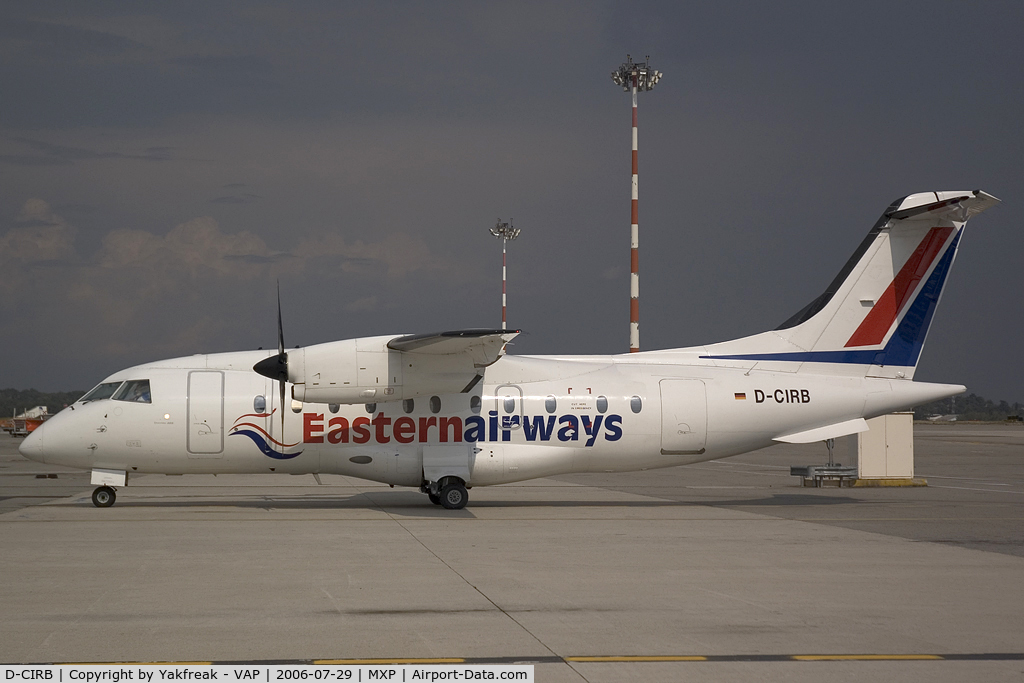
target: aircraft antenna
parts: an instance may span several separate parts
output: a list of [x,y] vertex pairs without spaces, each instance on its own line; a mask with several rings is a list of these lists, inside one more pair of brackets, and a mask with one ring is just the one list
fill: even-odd
[[644,62],[634,62],[628,53],[627,60],[611,73],[612,80],[627,92],[632,92],[632,167],[631,190],[631,264],[630,287],[630,318],[629,349],[631,353],[639,351],[639,307],[638,303],[639,289],[638,266],[638,216],[637,95],[638,91],[650,91],[659,82],[663,74],[649,66],[649,56],[645,57]]
[[506,286],[507,282],[506,263],[506,248],[507,242],[515,240],[519,235],[521,231],[512,227],[511,222],[503,223],[499,216],[495,227],[488,229],[493,236],[502,240],[502,330],[507,330],[506,309],[507,302],[506,297],[507,291]]

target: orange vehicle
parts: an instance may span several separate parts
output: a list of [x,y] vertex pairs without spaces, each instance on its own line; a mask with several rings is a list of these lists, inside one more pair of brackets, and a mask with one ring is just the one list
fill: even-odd
[[23,437],[34,431],[46,421],[51,416],[44,411],[40,414],[33,417],[16,416],[16,417],[0,420],[0,429],[6,431],[13,437]]

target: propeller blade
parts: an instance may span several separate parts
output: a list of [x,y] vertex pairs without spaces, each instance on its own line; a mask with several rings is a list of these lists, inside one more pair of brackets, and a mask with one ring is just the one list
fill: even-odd
[[281,415],[281,441],[284,442],[286,383],[288,379],[288,356],[284,349],[284,341],[280,294],[280,285],[279,280],[277,284],[278,306],[277,318],[278,326],[278,355],[270,356],[260,361],[252,367],[255,372],[279,383],[279,408]]
[[284,342],[280,287],[280,281],[277,280],[278,325],[278,348],[279,352],[277,360],[280,402],[281,428],[281,441],[285,444],[285,409],[286,389],[285,382],[288,376],[287,369],[287,355],[284,350]]
[[277,320],[278,326],[278,354],[264,359],[253,366],[254,371],[261,375],[270,379],[285,382],[288,378],[288,357],[284,349],[284,341],[280,289],[280,285],[278,280],[277,288],[278,302]]
[[281,425],[281,439],[282,443],[286,443],[284,434],[285,418],[285,409],[286,387],[284,381],[279,381],[280,403]]
[[278,321],[278,347],[279,355],[284,355],[284,341],[282,317],[280,289],[280,284],[278,279],[277,285]]

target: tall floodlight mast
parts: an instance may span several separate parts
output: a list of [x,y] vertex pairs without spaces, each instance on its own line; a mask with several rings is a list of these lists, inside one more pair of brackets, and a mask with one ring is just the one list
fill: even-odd
[[612,80],[627,92],[632,92],[632,165],[631,196],[631,264],[630,287],[630,318],[629,349],[631,353],[639,351],[639,310],[638,297],[639,293],[638,266],[638,177],[637,92],[652,90],[663,75],[649,66],[649,56],[641,63],[634,63],[627,53],[627,61],[611,74]]
[[506,265],[506,248],[507,242],[515,239],[520,235],[520,230],[512,228],[510,223],[503,223],[502,223],[499,217],[495,227],[489,230],[493,236],[502,240],[502,330],[507,330],[506,309],[506,286],[507,282]]

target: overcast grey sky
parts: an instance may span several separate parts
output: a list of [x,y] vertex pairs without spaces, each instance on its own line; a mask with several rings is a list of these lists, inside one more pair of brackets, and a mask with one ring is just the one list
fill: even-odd
[[114,370],[156,358],[276,345],[274,282],[280,277],[288,346],[359,336],[500,325],[500,244],[486,232],[499,216],[523,230],[509,252],[509,323],[524,330],[512,353],[616,353],[628,349],[630,99],[608,77],[629,52],[666,73],[656,91],[640,95],[641,347],[651,349],[707,343],[772,329],[822,291],[891,200],[915,191],[985,189],[1005,202],[971,222],[919,366],[918,379],[956,382],[992,399],[1024,400],[1022,287],[1024,159],[1024,2],[529,3],[162,3],[5,2],[0,10],[0,386],[48,390],[88,388]]

